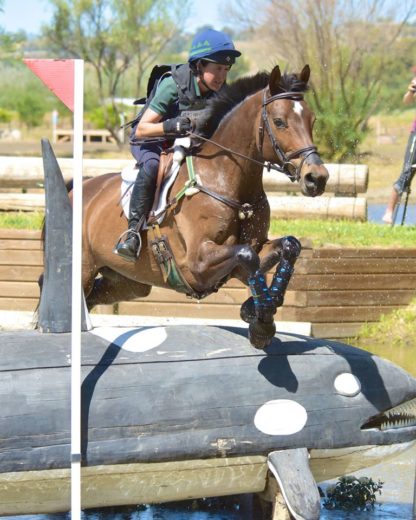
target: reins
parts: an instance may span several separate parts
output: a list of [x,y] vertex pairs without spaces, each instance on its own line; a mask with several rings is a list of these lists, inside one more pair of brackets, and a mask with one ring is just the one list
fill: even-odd
[[267,168],[268,172],[272,169],[284,173],[283,168],[270,162],[262,162],[235,151],[229,148],[224,146],[217,142],[212,140],[213,139],[206,138],[200,135],[190,131],[187,135],[196,139],[199,139],[203,141],[208,142],[214,145],[223,150],[228,152],[233,155],[240,157],[249,161]]
[[[273,170],[281,172],[286,174],[292,182],[299,181],[300,177],[300,173],[304,163],[308,156],[317,152],[317,147],[313,145],[296,150],[288,154],[285,153],[274,136],[267,116],[266,105],[272,102],[280,99],[303,100],[303,94],[299,92],[284,92],[266,98],[266,89],[264,89],[262,108],[262,119],[264,126],[260,123],[259,130],[259,150],[262,156],[263,154],[264,128],[265,128],[271,143],[273,150],[282,164],[277,165],[268,161],[259,161],[222,145],[214,140],[206,138],[191,131],[188,135],[193,138],[208,142],[229,153],[259,165],[266,167],[267,171]],[[290,160],[302,156],[301,163],[296,167]]]

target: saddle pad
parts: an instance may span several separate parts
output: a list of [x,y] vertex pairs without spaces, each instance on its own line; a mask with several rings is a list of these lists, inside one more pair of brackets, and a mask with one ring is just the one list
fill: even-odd
[[[129,219],[129,212],[132,189],[138,172],[138,168],[133,168],[125,167],[121,174],[122,179],[121,184],[121,203],[125,216]],[[156,214],[166,206],[167,198],[169,190],[176,178],[181,164],[174,161],[170,170],[167,176],[164,180],[160,192],[159,199],[156,210]],[[163,220],[165,213],[161,213],[161,215],[157,221],[159,225]],[[146,226],[143,227],[145,230]]]
[[[159,196],[159,200],[157,205],[156,214],[165,208],[167,200],[168,193],[176,178],[181,164],[185,156],[185,149],[190,147],[191,141],[189,137],[179,138],[175,140],[173,148],[174,149],[172,166],[170,170],[163,181]],[[125,215],[128,219],[132,187],[139,171],[135,164],[131,166],[128,166],[123,169],[121,173],[121,204]],[[163,220],[165,213],[161,213],[161,215],[156,222],[160,224]]]

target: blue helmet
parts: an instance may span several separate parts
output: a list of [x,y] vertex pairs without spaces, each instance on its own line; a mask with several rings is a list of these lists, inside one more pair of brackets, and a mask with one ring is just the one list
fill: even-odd
[[234,45],[230,37],[223,32],[210,29],[206,29],[198,33],[195,37],[194,37],[188,59],[189,63],[202,59],[225,65],[231,65],[235,62],[235,58],[241,55],[241,52],[235,49]]

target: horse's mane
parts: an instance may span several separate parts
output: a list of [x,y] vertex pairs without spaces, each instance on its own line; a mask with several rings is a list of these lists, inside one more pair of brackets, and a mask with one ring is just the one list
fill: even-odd
[[[269,83],[270,77],[270,73],[266,72],[260,72],[252,76],[243,77],[236,80],[222,89],[220,93],[216,95],[207,102],[203,124],[196,131],[206,137],[211,137],[221,121],[231,110],[249,96],[266,87]],[[292,74],[284,73],[281,77],[278,92],[303,92],[307,90],[307,84],[299,79],[296,74]]]

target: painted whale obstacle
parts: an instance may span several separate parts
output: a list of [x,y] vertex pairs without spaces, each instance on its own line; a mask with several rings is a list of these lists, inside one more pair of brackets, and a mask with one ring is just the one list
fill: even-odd
[[[294,519],[319,519],[319,497],[316,482],[372,465],[412,445],[416,437],[416,380],[400,368],[369,353],[344,344],[279,332],[265,351],[254,349],[247,340],[246,329],[241,327],[173,325],[133,327],[99,327],[82,333],[82,504],[83,508],[113,505],[164,502],[181,499],[255,492],[272,501],[281,493]],[[53,262],[53,247],[46,252],[50,273],[60,273],[49,286],[60,295],[61,307],[47,288],[41,296],[56,304],[40,306],[42,330],[61,330],[56,332],[27,331],[1,334],[0,355],[2,360],[0,430],[0,515],[68,511],[70,501],[70,334],[65,331],[69,306],[62,292],[62,278],[67,287],[69,263],[59,267]],[[84,317],[83,328],[88,329],[88,317]],[[51,235],[46,242],[50,247],[53,243]],[[53,314],[54,308],[59,310],[58,319]]]

